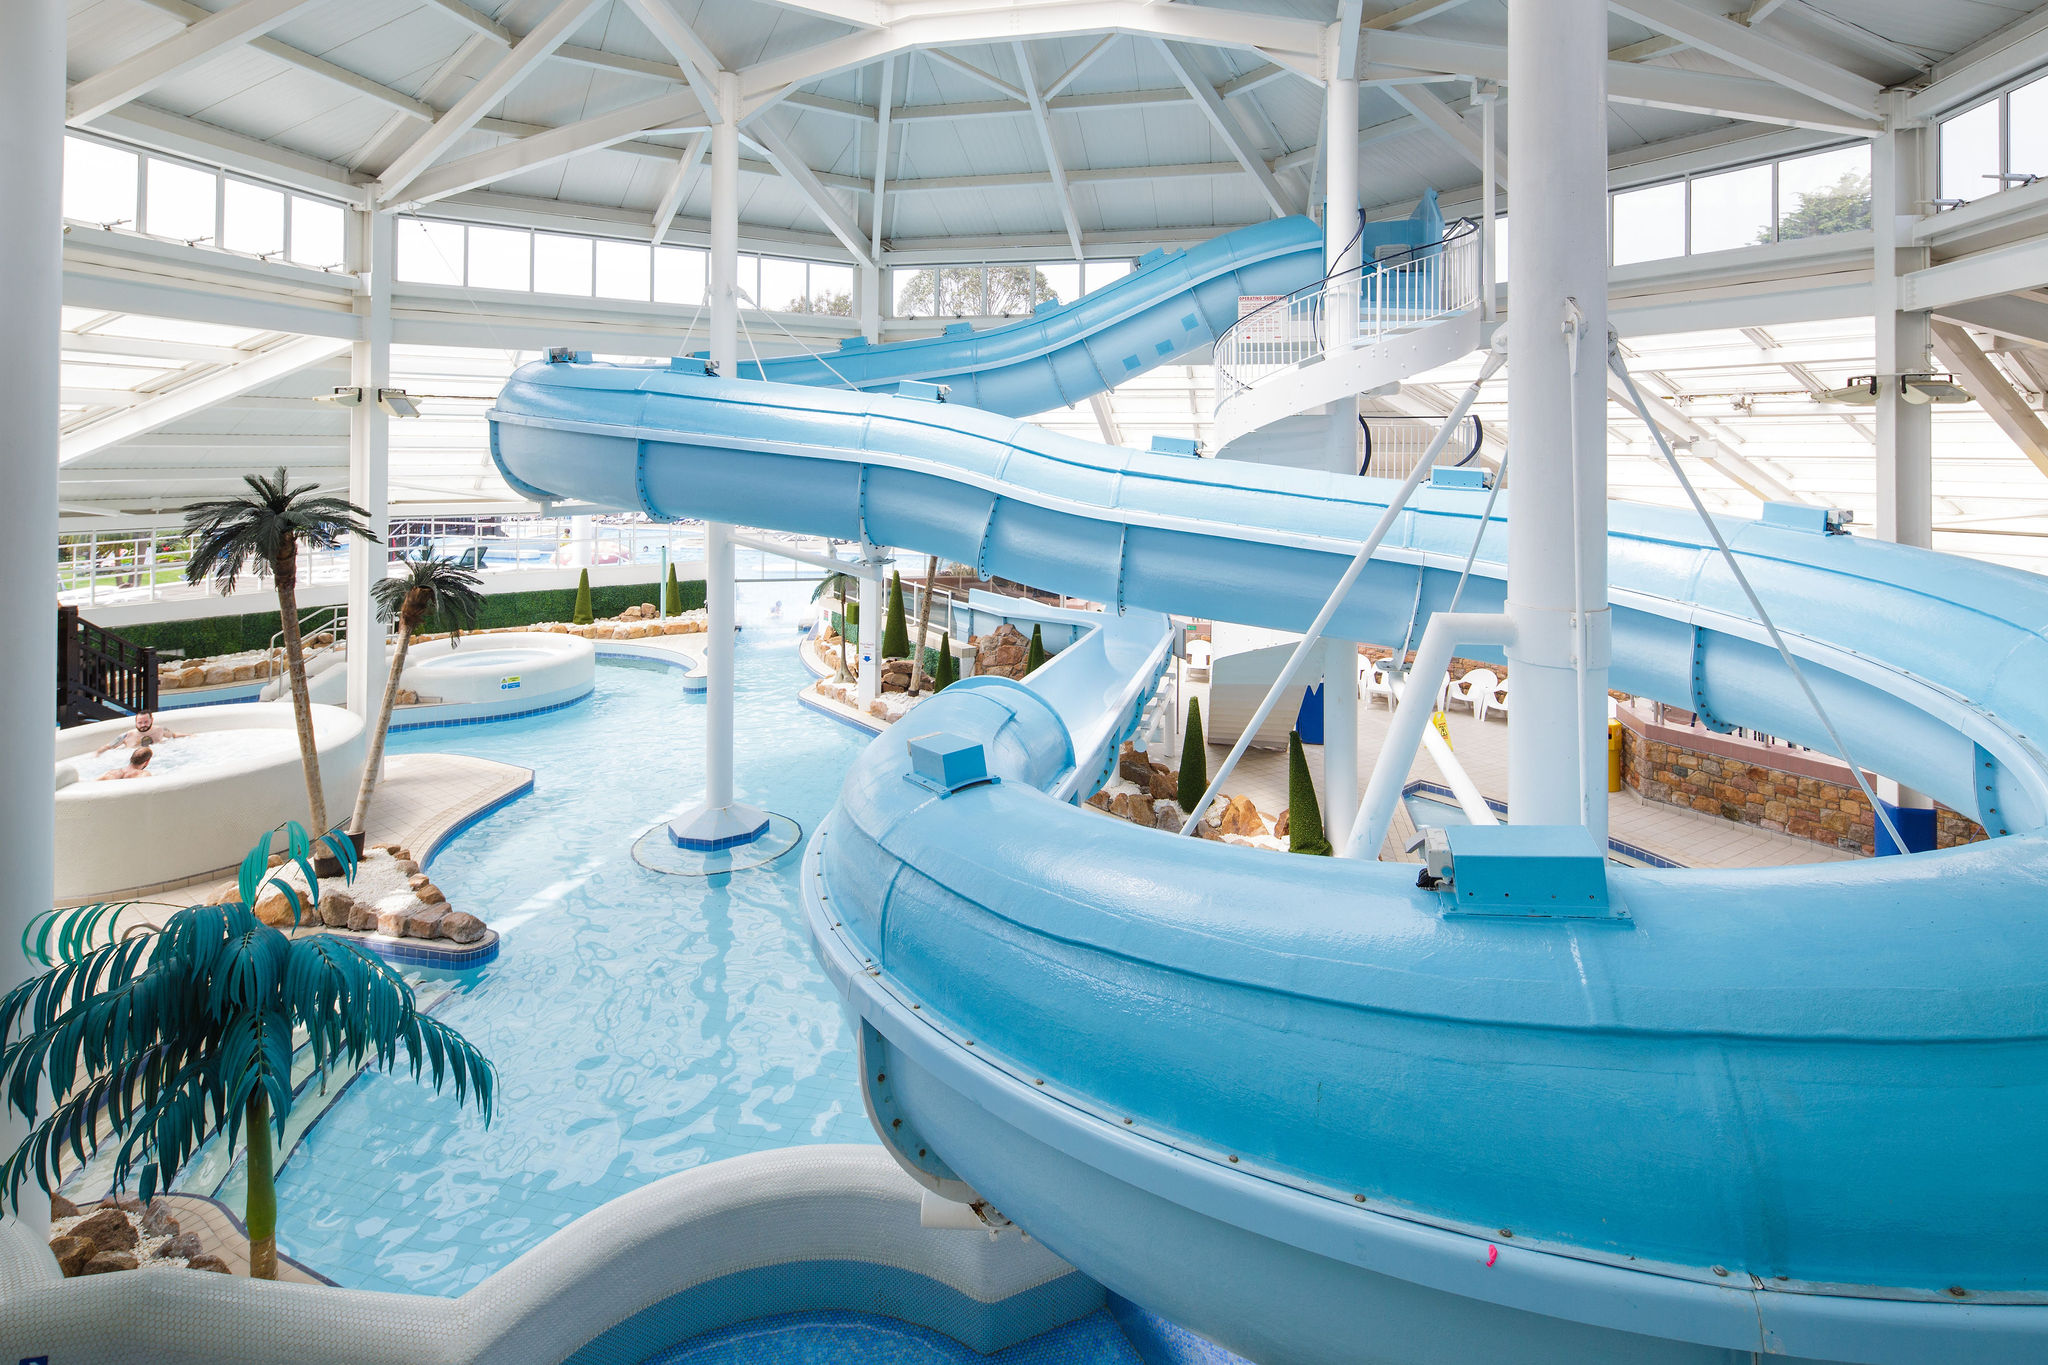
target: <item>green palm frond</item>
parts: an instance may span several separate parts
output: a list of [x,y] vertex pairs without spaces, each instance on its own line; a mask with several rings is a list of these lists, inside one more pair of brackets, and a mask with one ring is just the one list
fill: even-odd
[[414,629],[424,619],[432,617],[456,638],[473,627],[483,604],[480,576],[453,559],[422,553],[400,562],[400,573],[372,584],[371,595],[378,618],[397,625],[411,610]]
[[[144,1199],[168,1185],[201,1144],[218,1134],[235,1143],[255,1101],[281,1137],[294,1101],[292,1070],[294,1032],[303,1028],[317,1071],[344,1061],[394,1069],[403,1050],[414,1078],[452,1087],[459,1103],[474,1102],[489,1123],[495,1098],[495,1074],[489,1061],[454,1029],[418,1012],[413,991],[400,974],[356,943],[322,934],[294,939],[255,918],[248,902],[271,886],[283,888],[298,906],[297,891],[269,869],[267,834],[241,866],[242,902],[180,908],[152,932],[116,934],[124,905],[86,906],[37,917],[23,943],[49,969],[0,996],[0,1096],[31,1125],[28,1135],[0,1165],[0,1196],[12,1203],[27,1180],[50,1190],[102,1146],[119,1139],[112,1174],[116,1190],[135,1175]],[[287,866],[300,866],[314,887],[310,858],[317,844],[330,850],[352,877],[357,862],[348,839],[330,832],[314,842],[296,825],[287,825]]]
[[315,496],[319,484],[291,485],[288,471],[280,467],[271,475],[244,475],[249,492],[230,497],[198,501],[184,508],[186,531],[195,539],[185,573],[187,582],[196,584],[211,576],[224,593],[232,591],[241,574],[254,568],[272,566],[301,546],[320,549],[331,548],[349,536],[375,541],[364,509],[332,495]]

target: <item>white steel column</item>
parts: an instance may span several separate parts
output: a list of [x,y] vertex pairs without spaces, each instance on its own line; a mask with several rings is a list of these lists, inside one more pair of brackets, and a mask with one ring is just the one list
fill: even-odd
[[349,463],[349,500],[366,511],[376,542],[352,540],[348,549],[346,698],[349,709],[367,720],[382,693],[384,667],[384,626],[376,618],[370,595],[373,584],[387,574],[389,507],[389,416],[377,402],[378,390],[391,385],[391,295],[394,259],[394,218],[386,212],[351,212],[361,283],[355,307],[365,332],[352,348],[350,382],[361,390],[362,399],[350,412]]
[[[0,497],[8,511],[7,535],[0,537],[0,612],[12,659],[0,672],[0,818],[7,835],[0,843],[0,991],[11,989],[31,973],[20,946],[28,918],[51,907],[54,887],[54,815],[50,781],[56,657],[55,622],[58,496],[59,326],[62,234],[60,204],[65,97],[64,8],[51,3],[8,6],[8,41],[0,46],[0,204],[0,295],[8,310],[0,335],[0,407],[8,416],[0,431]],[[21,1189],[18,1213],[6,1230],[11,1240],[44,1240],[48,1225],[48,1201],[31,1181]],[[17,1113],[0,1108],[0,1143],[10,1153],[28,1129]]]
[[1498,164],[1498,87],[1485,83],[1475,93],[1482,112],[1481,157],[1482,183],[1481,229],[1481,308],[1483,318],[1490,321],[1495,318],[1498,306],[1497,206],[1498,196],[1497,170]]
[[859,594],[858,652],[859,668],[855,698],[863,714],[879,695],[881,668],[880,644],[884,623],[884,588],[879,565],[864,566],[860,579]]
[[1359,799],[1358,764],[1359,689],[1356,644],[1351,640],[1329,639],[1324,642],[1324,829],[1336,832],[1333,842],[1342,841],[1355,819]]
[[[1339,70],[1341,44],[1333,32],[1332,75],[1326,86],[1325,175],[1326,275],[1355,269],[1362,262],[1356,238],[1359,219],[1358,159],[1358,121],[1359,85],[1354,73]],[[1353,396],[1331,402],[1326,408],[1326,467],[1333,472],[1355,475],[1358,471],[1358,400]],[[1342,283],[1327,286],[1324,300],[1330,350],[1351,343],[1357,328],[1357,276],[1351,276]]]
[[[1931,263],[1929,250],[1911,244],[1910,229],[1933,194],[1932,135],[1926,127],[1907,125],[1896,110],[1887,118],[1888,130],[1872,142],[1873,305],[1875,340],[1875,373],[1880,376],[1875,447],[1876,533],[1880,539],[1926,548],[1932,545],[1933,499],[1932,483],[1933,405],[1906,403],[1899,375],[1929,370],[1929,349],[1933,340],[1931,313],[1900,309],[1902,277]],[[1919,833],[1932,848],[1931,815],[1906,815],[1906,811],[1932,811],[1931,797],[1882,777],[1876,785],[1879,799],[1894,806],[1893,821],[1910,844]],[[1886,838],[1880,825],[1875,837]]]
[[1925,371],[1932,341],[1931,315],[1924,311],[1904,311],[1899,308],[1902,276],[1929,265],[1927,249],[1913,246],[1908,234],[1923,202],[1931,195],[1927,129],[1896,126],[1872,141],[1872,220],[1875,250],[1873,270],[1876,373],[1882,377],[1875,411],[1877,532],[1882,539],[1924,547],[1932,546],[1932,405],[1905,403],[1897,375]]
[[[1605,707],[1610,646],[1606,561],[1606,0],[1553,0],[1549,4],[1513,6],[1509,13],[1509,80],[1514,157],[1508,170],[1515,225],[1509,249],[1516,299],[1509,318],[1509,401],[1517,456],[1508,494],[1510,523],[1518,529],[1509,546],[1508,612],[1516,630],[1506,653],[1516,695],[1509,737],[1509,808],[1515,824],[1588,824],[1603,847],[1606,840]],[[1578,337],[1576,368],[1569,326]]]
[[[731,527],[722,522],[708,522],[705,533],[707,627],[705,657],[706,786],[704,800],[670,824],[670,838],[681,846],[708,852],[752,841],[767,829],[765,813],[735,803],[733,788],[734,697],[734,596]],[[737,371],[738,321],[736,266],[738,239],[739,78],[729,71],[716,74],[721,118],[711,129],[710,312],[710,357],[720,377],[732,379]]]

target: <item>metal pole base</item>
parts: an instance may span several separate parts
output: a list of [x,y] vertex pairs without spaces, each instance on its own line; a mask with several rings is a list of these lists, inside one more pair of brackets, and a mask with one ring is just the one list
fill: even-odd
[[716,852],[752,843],[767,833],[770,823],[768,812],[735,803],[722,806],[698,805],[680,815],[667,826],[668,839],[677,847],[700,852]]

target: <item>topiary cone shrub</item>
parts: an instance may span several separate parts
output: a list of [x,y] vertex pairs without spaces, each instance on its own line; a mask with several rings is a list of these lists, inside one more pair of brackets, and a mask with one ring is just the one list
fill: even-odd
[[1046,663],[1048,656],[1043,643],[1041,626],[1034,624],[1025,662],[1025,671],[1027,675],[1035,671]]
[[589,574],[587,568],[581,571],[572,614],[572,623],[578,625],[591,625],[594,619]]
[[900,573],[892,571],[884,629],[881,641],[881,656],[886,659],[908,658],[910,651]]
[[1319,804],[1298,731],[1289,731],[1289,778],[1288,835],[1290,852],[1321,856],[1333,856],[1335,850],[1325,835]]
[[675,566],[671,563],[668,569],[664,605],[665,614],[669,616],[679,616],[683,611],[681,590]]
[[1176,798],[1184,813],[1192,813],[1208,785],[1206,747],[1198,698],[1190,697],[1185,724]]
[[957,679],[957,665],[950,647],[950,632],[943,632],[932,688],[934,692],[942,690]]

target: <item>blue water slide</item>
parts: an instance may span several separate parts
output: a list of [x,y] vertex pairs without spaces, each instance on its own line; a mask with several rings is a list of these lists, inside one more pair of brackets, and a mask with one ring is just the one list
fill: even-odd
[[[2038,1362],[2048,1357],[2048,900],[2047,579],[1901,546],[1733,520],[1722,527],[1859,760],[1983,822],[1997,838],[1962,849],[1809,868],[1609,872],[1618,919],[1533,919],[1455,914],[1404,865],[1297,858],[1152,832],[1076,807],[1150,691],[1171,611],[1296,631],[1307,625],[1393,490],[1388,482],[1108,448],[958,405],[703,376],[676,368],[537,363],[516,373],[491,414],[493,456],[522,493],[902,546],[1107,604],[1096,648],[1071,647],[1029,685],[972,678],[919,706],[916,728],[979,743],[997,780],[942,795],[909,780],[905,735],[883,734],[858,761],[807,852],[806,903],[821,957],[858,1019],[869,1107],[897,1159],[936,1190],[977,1193],[1103,1284],[1261,1362],[1656,1361]],[[1666,509],[1610,506],[1614,686],[1812,745],[1827,740],[1697,522]],[[1424,488],[1335,612],[1333,636],[1390,642],[1447,604],[1485,495]],[[1499,608],[1509,527],[1488,526],[1465,607]]]
[[1070,302],[1040,304],[1029,319],[978,331],[966,322],[949,324],[940,336],[874,346],[857,336],[821,356],[797,355],[739,361],[739,376],[795,384],[888,391],[906,380],[947,386],[953,401],[1017,417],[1081,402],[1160,364],[1168,363],[1210,344],[1237,318],[1239,295],[1284,295],[1323,276],[1323,231],[1309,219],[1297,216],[1253,224],[1183,251],[1156,250],[1143,257],[1132,274]]

